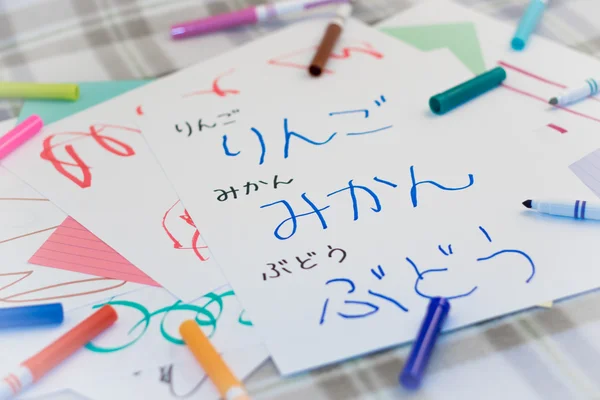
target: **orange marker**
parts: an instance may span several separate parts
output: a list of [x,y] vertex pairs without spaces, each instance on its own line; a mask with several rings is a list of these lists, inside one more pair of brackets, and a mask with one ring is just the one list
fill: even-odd
[[213,346],[208,338],[203,332],[194,320],[188,320],[181,323],[179,331],[184,341],[194,355],[194,356],[218,390],[224,400],[251,400],[242,383],[234,375]]
[[96,312],[68,332],[35,355],[23,362],[9,374],[4,377],[0,382],[0,400],[9,399],[13,397],[25,388],[36,382],[49,371],[93,339],[110,326],[117,320],[117,314],[113,307],[109,305],[105,305]]

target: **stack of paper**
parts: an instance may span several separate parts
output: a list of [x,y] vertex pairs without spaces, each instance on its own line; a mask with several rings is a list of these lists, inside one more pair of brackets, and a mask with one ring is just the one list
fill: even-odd
[[[0,339],[15,350],[0,364],[7,367],[32,353],[103,303],[115,305],[119,312],[119,325],[64,364],[35,388],[40,392],[69,387],[117,398],[105,384],[101,393],[97,377],[113,365],[128,366],[113,372],[123,395],[144,386],[150,395],[172,391],[173,368],[194,363],[175,329],[184,318],[196,318],[241,376],[246,376],[270,354],[282,375],[290,375],[413,340],[430,297],[445,296],[453,303],[447,331],[599,287],[600,275],[594,267],[594,250],[600,234],[595,223],[530,215],[520,203],[530,197],[592,198],[593,193],[568,167],[600,147],[595,130],[600,122],[600,106],[594,98],[567,109],[551,108],[546,102],[574,77],[591,75],[600,68],[597,61],[537,37],[526,52],[514,53],[507,46],[513,28],[449,3],[437,2],[435,15],[424,4],[385,22],[380,30],[350,20],[323,76],[315,80],[305,72],[326,21],[318,18],[300,23],[217,58],[144,85],[51,124],[3,162],[4,167],[35,189],[30,195],[17,194],[28,216],[44,206],[57,217],[39,226],[27,226],[9,235],[49,228],[25,256],[10,277],[28,276],[18,284],[45,285],[69,301],[77,300],[64,327],[22,335],[0,333]],[[428,98],[499,64],[509,76],[500,87],[442,117],[429,113]],[[189,392],[203,377],[198,368],[195,375],[182,377]],[[33,288],[3,297],[5,302],[38,293]],[[63,279],[95,286],[58,286]],[[52,270],[22,264],[32,256],[30,262],[57,268]],[[163,286],[140,289],[142,284]]]

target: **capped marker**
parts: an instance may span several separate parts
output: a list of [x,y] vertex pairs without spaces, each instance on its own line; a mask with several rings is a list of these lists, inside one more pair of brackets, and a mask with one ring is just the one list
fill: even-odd
[[0,329],[41,326],[48,325],[55,325],[63,323],[64,318],[64,312],[62,304],[58,303],[49,304],[4,308],[0,308]]
[[180,326],[179,331],[183,340],[209,378],[217,389],[224,400],[251,400],[242,382],[236,377],[209,340],[195,320],[186,320]]
[[6,400],[11,399],[24,389],[41,379],[44,375],[93,339],[113,324],[117,319],[117,314],[113,307],[109,305],[105,305],[86,319],[38,353],[26,360],[17,367],[13,368],[12,372],[0,379],[0,400]]
[[79,87],[77,84],[63,83],[39,83],[17,82],[0,82],[0,98],[38,99],[55,100],[63,100],[74,101],[79,98]]
[[524,49],[529,38],[536,28],[543,15],[543,13],[549,0],[531,0],[528,6],[520,20],[516,31],[511,42],[511,47],[515,50],[519,51]]
[[37,115],[31,115],[3,136],[0,139],[0,160],[5,157],[35,135],[40,132],[44,124],[41,118]]
[[417,389],[420,385],[434,347],[444,322],[450,310],[450,303],[446,298],[440,297],[435,297],[430,300],[426,314],[403,370],[399,378],[400,383],[407,389],[413,390]]
[[569,88],[562,93],[561,95],[554,97],[549,100],[549,104],[559,106],[565,106],[572,103],[582,100],[590,96],[596,95],[598,93],[600,86],[599,84],[600,80],[591,78],[588,78],[584,83],[577,87]]
[[291,13],[307,11],[316,8],[333,4],[348,2],[350,0],[289,0],[274,3],[248,7],[243,9],[206,18],[176,24],[171,27],[171,35],[172,39],[177,40],[230,28],[264,22]]
[[595,220],[600,220],[600,203],[596,203],[580,200],[571,201],[557,200],[533,200],[529,199],[524,201],[522,203],[526,208],[534,210],[544,214],[567,217],[577,219],[586,220],[584,219]]
[[506,72],[501,66],[481,74],[442,93],[434,95],[429,101],[429,105],[432,112],[436,114],[441,115],[498,86],[506,79]]

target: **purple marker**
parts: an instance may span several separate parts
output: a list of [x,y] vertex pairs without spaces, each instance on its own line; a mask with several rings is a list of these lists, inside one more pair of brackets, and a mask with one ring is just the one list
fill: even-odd
[[289,1],[249,7],[241,10],[193,21],[185,22],[171,26],[171,35],[173,39],[181,39],[238,26],[250,24],[254,24],[272,19],[278,16],[290,13],[299,12],[322,6],[350,2],[350,0],[289,0]]

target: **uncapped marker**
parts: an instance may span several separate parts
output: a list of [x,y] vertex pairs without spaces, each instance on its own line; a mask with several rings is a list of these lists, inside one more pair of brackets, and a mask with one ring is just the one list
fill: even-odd
[[600,88],[599,79],[589,78],[583,83],[579,86],[570,88],[564,91],[561,95],[554,97],[549,100],[549,104],[559,106],[565,106],[572,103],[582,100],[588,97],[593,96],[597,94]]
[[567,200],[535,200],[529,199],[522,202],[526,208],[531,209],[544,214],[567,217],[582,220],[600,220],[600,203],[595,203],[582,200],[569,201]]
[[339,6],[337,10],[336,15],[330,22],[327,27],[324,35],[313,59],[309,67],[309,73],[313,76],[319,76],[322,72],[341,33],[346,20],[350,15],[352,11],[352,6],[350,3],[346,3]]

